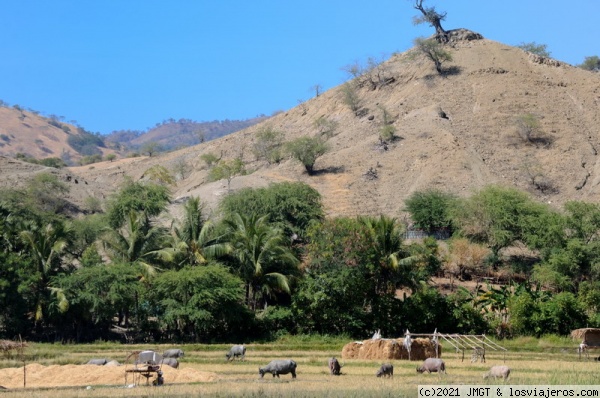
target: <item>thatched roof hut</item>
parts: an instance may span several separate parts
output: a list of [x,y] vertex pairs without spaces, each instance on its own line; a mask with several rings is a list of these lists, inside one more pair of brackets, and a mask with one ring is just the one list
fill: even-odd
[[572,331],[570,335],[574,340],[578,340],[582,342],[585,341],[588,346],[596,346],[600,347],[600,328],[582,328],[578,329]]

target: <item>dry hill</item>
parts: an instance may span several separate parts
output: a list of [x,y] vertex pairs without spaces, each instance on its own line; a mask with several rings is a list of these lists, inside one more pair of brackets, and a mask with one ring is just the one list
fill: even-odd
[[[18,154],[37,159],[50,158],[50,157],[61,158],[67,162],[76,162],[84,156],[69,144],[69,139],[76,139],[85,136],[94,136],[89,133],[80,131],[80,129],[72,124],[62,122],[56,119],[44,117],[35,112],[23,109],[17,106],[10,108],[3,105],[0,109],[0,154],[12,157]],[[101,147],[95,147],[95,152],[102,156],[116,152],[113,148]]]
[[[279,114],[262,123],[219,139],[151,158],[135,158],[68,169],[86,183],[81,197],[101,190],[105,196],[117,188],[125,175],[138,179],[152,165],[159,164],[173,170],[185,163],[191,168],[173,191],[178,203],[190,195],[200,196],[208,205],[214,205],[227,189],[226,182],[208,182],[208,168],[199,156],[209,153],[228,159],[241,156],[252,174],[234,178],[230,188],[261,186],[280,181],[303,181],[314,187],[322,194],[327,213],[332,216],[382,213],[394,216],[401,215],[404,199],[415,191],[435,188],[465,196],[489,183],[513,186],[529,192],[541,201],[559,205],[569,200],[595,201],[600,199],[600,164],[598,154],[600,143],[600,74],[586,71],[552,59],[541,58],[520,49],[485,39],[470,40],[458,38],[448,49],[454,60],[443,65],[448,73],[439,76],[431,62],[421,57],[410,57],[408,53],[394,55],[377,69],[386,83],[376,87],[366,84],[357,89],[361,109],[354,113],[345,102],[342,87],[336,87],[284,113]],[[273,166],[256,159],[252,151],[257,131],[267,127],[283,132],[286,140],[319,134],[314,122],[322,116],[338,124],[328,141],[331,150],[315,162],[316,175],[308,176],[300,163],[290,159]],[[383,109],[388,115],[388,120],[396,129],[396,140],[380,146],[379,131],[383,124]],[[2,179],[11,173],[2,163]],[[527,120],[534,121],[533,129],[527,130]],[[364,176],[371,168],[373,179]]]

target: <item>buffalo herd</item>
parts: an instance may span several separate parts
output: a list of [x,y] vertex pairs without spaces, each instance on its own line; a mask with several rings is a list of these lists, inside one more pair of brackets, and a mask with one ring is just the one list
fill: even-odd
[[[135,353],[135,366],[144,365],[148,367],[166,365],[178,369],[179,367],[179,359],[185,355],[182,349],[169,349],[164,351],[162,355],[154,351],[143,351]],[[259,374],[261,379],[267,372],[278,378],[281,375],[291,374],[292,378],[296,378],[297,363],[293,360],[289,359],[275,359],[264,366],[259,368]],[[416,369],[418,373],[446,373],[445,363],[442,359],[436,358],[427,358]],[[511,370],[506,366],[493,366],[488,372],[484,374],[484,378],[497,378],[508,379]],[[227,361],[231,361],[237,358],[243,361],[246,353],[246,347],[243,345],[233,345],[225,355]],[[392,363],[383,363],[374,375],[381,377],[393,378],[394,369]],[[340,376],[342,366],[336,357],[330,357],[327,363],[330,375]],[[106,358],[93,358],[86,363],[89,365],[108,366],[119,366],[119,363]]]

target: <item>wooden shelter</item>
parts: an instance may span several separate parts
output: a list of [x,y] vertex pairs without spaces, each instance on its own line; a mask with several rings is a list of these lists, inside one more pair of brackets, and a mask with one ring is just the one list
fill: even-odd
[[583,354],[589,360],[589,349],[596,349],[600,348],[600,329],[596,328],[582,328],[571,331],[571,336],[573,340],[577,340],[580,342],[577,349],[578,354],[580,360]]
[[600,348],[600,328],[582,328],[571,331],[571,336],[573,340],[579,340],[579,342],[585,342],[589,348]]

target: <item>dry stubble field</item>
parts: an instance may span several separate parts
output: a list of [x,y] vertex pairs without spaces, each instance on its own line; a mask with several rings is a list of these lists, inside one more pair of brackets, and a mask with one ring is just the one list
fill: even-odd
[[[225,348],[214,350],[215,346],[182,346],[186,352],[179,370],[165,369],[165,385],[161,387],[146,386],[145,381],[133,388],[127,386],[133,380],[125,378],[125,366],[110,369],[81,364],[93,357],[107,357],[122,362],[131,350],[154,349],[161,351],[167,347],[151,346],[115,346],[99,349],[94,345],[60,347],[60,354],[42,353],[48,348],[33,346],[28,350],[40,350],[43,356],[53,357],[27,364],[27,388],[23,389],[23,364],[11,359],[0,360],[0,385],[12,387],[1,392],[3,397],[27,398],[42,397],[194,397],[198,396],[233,397],[417,397],[417,384],[495,384],[503,381],[484,381],[482,375],[492,365],[505,364],[513,369],[509,384],[531,385],[550,384],[600,384],[598,369],[600,363],[591,360],[579,360],[574,348],[547,348],[535,351],[511,351],[507,354],[487,352],[487,363],[470,363],[470,356],[463,361],[458,353],[447,352],[443,355],[448,375],[417,374],[415,368],[421,361],[394,360],[394,379],[379,379],[374,376],[382,361],[340,360],[344,365],[341,376],[329,376],[326,359],[334,355],[339,358],[342,350],[320,349],[284,350],[277,346],[256,344],[249,345],[245,361],[226,362],[224,358]],[[297,377],[294,381],[289,374],[278,379],[268,375],[260,380],[257,369],[275,358],[292,358],[298,363]]]

